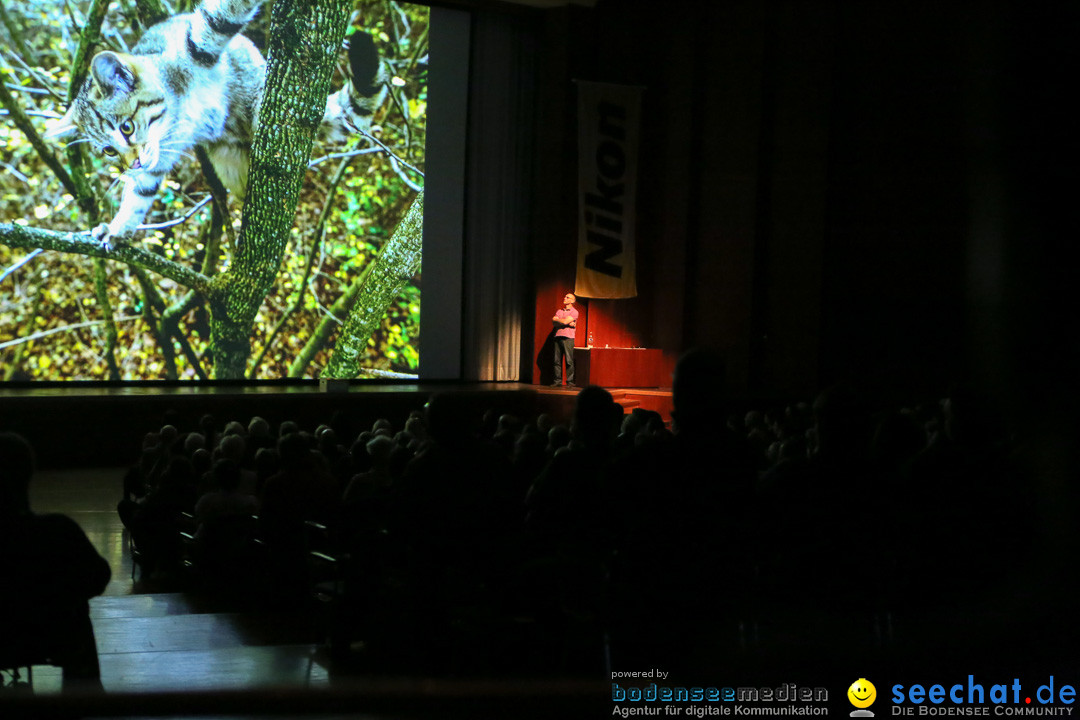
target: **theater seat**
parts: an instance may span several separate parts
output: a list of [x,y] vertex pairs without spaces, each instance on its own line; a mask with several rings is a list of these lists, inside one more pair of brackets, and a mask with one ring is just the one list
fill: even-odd
[[[17,688],[33,689],[33,666],[51,664],[48,658],[41,654],[25,648],[6,648],[0,648],[0,689]],[[23,674],[21,670],[25,670],[26,682],[22,680]]]

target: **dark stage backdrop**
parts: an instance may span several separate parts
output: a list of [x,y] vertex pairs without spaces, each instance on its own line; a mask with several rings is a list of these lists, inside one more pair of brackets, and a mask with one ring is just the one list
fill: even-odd
[[729,390],[739,394],[807,397],[838,379],[876,378],[905,392],[941,393],[971,366],[969,274],[982,261],[972,248],[971,200],[981,192],[970,167],[973,134],[1004,120],[977,97],[985,72],[1004,78],[994,44],[983,43],[966,5],[922,3],[915,13],[907,3],[755,2],[657,4],[631,0],[598,4],[594,12],[572,7],[551,15],[547,24],[540,118],[537,230],[533,378],[541,377],[553,312],[565,290],[573,288],[577,209],[574,205],[575,124],[573,78],[644,86],[637,239],[640,298],[588,304],[597,342],[655,346],[674,356],[692,346],[712,347],[727,357]]

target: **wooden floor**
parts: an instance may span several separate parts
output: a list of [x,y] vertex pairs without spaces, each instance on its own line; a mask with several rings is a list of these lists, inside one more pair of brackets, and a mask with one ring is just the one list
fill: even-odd
[[[42,471],[33,479],[31,502],[36,513],[57,512],[70,516],[81,526],[101,555],[109,561],[113,575],[104,595],[90,600],[91,612],[98,648],[103,684],[107,692],[240,689],[260,686],[289,687],[326,686],[329,672],[318,658],[317,636],[307,619],[296,614],[227,612],[214,607],[214,603],[150,581],[132,580],[131,559],[127,551],[127,536],[114,507],[120,496],[121,469],[95,469],[86,471]],[[34,667],[34,691],[39,694],[60,691],[60,669],[49,666]]]
[[90,469],[38,471],[31,484],[31,503],[35,513],[58,512],[73,518],[112,567],[112,579],[103,595],[90,601],[105,694],[84,696],[61,693],[61,670],[50,666],[33,667],[33,694],[9,691],[0,694],[0,718],[142,717],[209,718],[313,717],[319,719],[417,717],[517,718],[593,716],[606,686],[601,681],[501,680],[365,676],[349,670],[332,672],[308,611],[237,611],[235,602],[183,592],[158,580],[133,579],[126,534],[114,508],[120,497],[122,469]]

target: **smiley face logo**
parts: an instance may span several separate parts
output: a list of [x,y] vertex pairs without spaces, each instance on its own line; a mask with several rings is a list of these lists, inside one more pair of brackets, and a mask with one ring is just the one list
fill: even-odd
[[872,683],[864,678],[860,678],[849,687],[847,694],[849,700],[854,707],[862,709],[866,708],[873,704],[876,698],[876,688]]

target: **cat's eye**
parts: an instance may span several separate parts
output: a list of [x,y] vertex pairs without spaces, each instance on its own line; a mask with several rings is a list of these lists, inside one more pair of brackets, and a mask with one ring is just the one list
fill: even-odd
[[103,146],[102,151],[106,156],[114,157],[118,155],[116,149],[111,146]]
[[126,136],[130,136],[134,131],[134,126],[131,120],[125,120],[120,124],[119,128],[122,134]]

